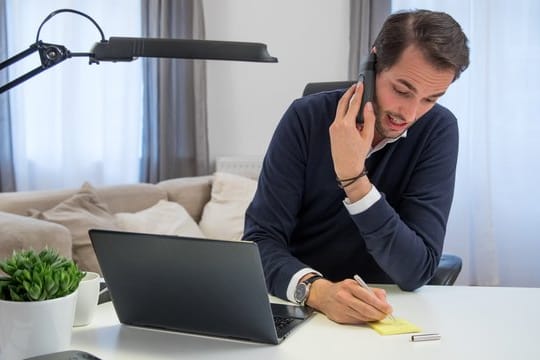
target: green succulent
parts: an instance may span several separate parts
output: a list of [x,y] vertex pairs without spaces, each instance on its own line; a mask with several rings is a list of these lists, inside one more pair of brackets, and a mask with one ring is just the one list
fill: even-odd
[[14,301],[40,301],[62,297],[70,294],[77,289],[79,284],[85,273],[80,271],[75,263],[71,260],[59,255],[57,251],[53,249],[46,248],[38,253],[33,250],[28,250],[14,251],[12,256],[0,262],[0,269],[9,276],[7,277],[0,277],[0,299]]

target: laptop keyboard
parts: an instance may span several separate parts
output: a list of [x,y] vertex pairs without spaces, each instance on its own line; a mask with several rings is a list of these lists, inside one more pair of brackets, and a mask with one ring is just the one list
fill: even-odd
[[287,318],[274,316],[274,321],[276,329],[278,332],[283,329],[287,327],[293,320],[294,322],[294,318]]

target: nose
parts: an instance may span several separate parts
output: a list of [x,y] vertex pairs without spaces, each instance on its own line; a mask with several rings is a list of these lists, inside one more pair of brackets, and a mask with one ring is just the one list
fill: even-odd
[[410,123],[414,121],[417,117],[417,116],[419,109],[420,103],[417,99],[413,98],[414,99],[409,99],[401,105],[400,110],[400,114],[403,116],[407,123]]

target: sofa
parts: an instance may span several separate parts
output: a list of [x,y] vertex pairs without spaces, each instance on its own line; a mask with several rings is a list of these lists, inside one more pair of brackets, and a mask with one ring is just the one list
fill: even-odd
[[203,237],[218,239],[240,240],[243,230],[244,213],[256,189],[256,181],[246,177],[219,172],[212,175],[180,178],[162,181],[156,184],[142,183],[96,187],[86,183],[79,189],[40,191],[27,191],[0,193],[0,260],[8,257],[15,250],[26,248],[40,249],[48,247],[57,249],[60,254],[74,259],[82,270],[101,272],[88,236],[88,229],[94,228]]

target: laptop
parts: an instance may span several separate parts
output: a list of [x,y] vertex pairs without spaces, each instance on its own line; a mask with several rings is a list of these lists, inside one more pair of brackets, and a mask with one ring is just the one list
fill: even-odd
[[246,241],[230,241],[162,235],[124,232],[92,229],[89,234],[115,309],[120,322],[125,325],[244,340],[261,343],[278,344],[296,327],[312,315],[312,310],[307,307],[270,303],[257,244]]

